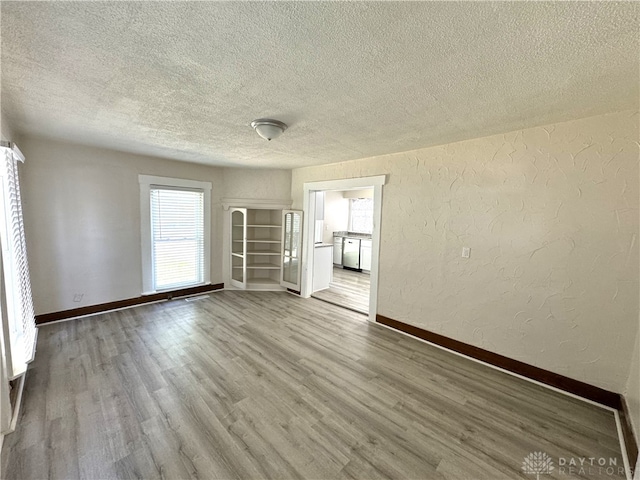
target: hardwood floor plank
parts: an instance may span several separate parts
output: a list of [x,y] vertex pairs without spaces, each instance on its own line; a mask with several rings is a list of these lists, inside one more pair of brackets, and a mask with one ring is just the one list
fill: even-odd
[[108,437],[104,428],[105,423],[99,397],[98,389],[82,392],[76,396],[77,430],[77,437],[83,439],[83,444],[78,446],[78,458],[79,474],[81,478],[115,478],[116,474],[111,458]]
[[160,472],[154,463],[152,458],[146,448],[142,448],[133,451],[132,453],[117,461],[114,466],[116,473],[116,479],[121,480],[158,479],[163,478]]
[[[7,479],[143,478],[306,479],[380,478],[451,479],[531,478],[520,470],[526,454],[542,450],[554,458],[610,458],[623,465],[612,412],[514,377],[363,320],[363,316],[314,299],[304,299],[284,293],[221,291],[197,302],[175,301],[144,306],[40,327],[37,356],[26,377],[23,408],[16,432],[6,437],[2,455],[2,474]],[[576,478],[625,478],[619,467],[612,476],[596,472]],[[556,472],[547,478],[568,478]]]
[[333,280],[330,284],[329,288],[315,292],[311,295],[316,298],[353,309],[367,315],[369,308],[370,284],[370,276],[368,273],[352,271],[341,267],[333,267]]
[[151,455],[155,466],[163,478],[171,479],[176,478],[182,479],[193,478],[197,478],[195,474],[196,470],[191,461],[185,452],[178,437],[168,424],[163,416],[158,416],[145,421],[142,425],[143,432]]
[[180,455],[184,455],[192,469],[194,478],[220,478],[231,479],[240,478],[231,465],[225,455],[227,449],[222,442],[229,437],[225,427],[219,422],[204,402],[194,393],[189,391],[178,395],[170,389],[162,389],[153,394],[168,424],[179,440],[180,450],[174,453],[176,459],[185,463]]
[[[46,457],[48,476],[55,478],[80,478],[79,472],[78,455],[78,438],[76,434],[78,420],[73,414],[66,417],[58,417],[52,420],[49,424],[46,439]],[[6,476],[10,472],[5,472]]]

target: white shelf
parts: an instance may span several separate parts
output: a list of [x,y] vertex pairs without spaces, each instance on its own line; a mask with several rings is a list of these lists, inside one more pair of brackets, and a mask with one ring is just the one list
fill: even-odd
[[[281,225],[269,224],[248,224],[247,227],[250,228],[281,228]],[[233,227],[243,227],[243,225],[241,224],[234,224]]]
[[247,269],[266,270],[278,270],[280,269],[280,265],[276,264],[269,264],[265,263],[261,264],[259,263],[257,264],[247,264]]
[[247,280],[247,284],[250,285],[268,285],[272,286],[280,284],[279,280],[272,279],[268,278],[248,278]]
[[230,267],[231,277],[245,273],[244,282],[237,280],[231,283],[235,287],[252,290],[275,291],[283,290],[279,281],[281,267],[280,261],[282,241],[281,236],[281,221],[282,213],[280,209],[268,208],[249,208],[245,211],[239,210],[241,214],[232,211],[231,233],[232,261]]
[[[280,265],[275,264],[263,263],[259,263],[257,264],[247,264],[246,268],[249,270],[249,269],[254,270],[278,270],[280,269]],[[237,269],[242,269],[242,266],[235,266],[232,268]]]

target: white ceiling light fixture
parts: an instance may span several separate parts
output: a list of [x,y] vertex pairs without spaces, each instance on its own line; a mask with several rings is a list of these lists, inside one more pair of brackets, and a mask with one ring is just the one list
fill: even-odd
[[280,136],[284,131],[288,128],[286,124],[280,121],[272,119],[262,118],[264,119],[258,119],[251,122],[251,127],[255,129],[259,136],[269,141]]

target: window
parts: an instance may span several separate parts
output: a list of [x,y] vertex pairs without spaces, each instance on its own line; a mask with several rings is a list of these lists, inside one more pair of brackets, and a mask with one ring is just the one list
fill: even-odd
[[3,276],[2,287],[2,327],[4,331],[8,377],[14,378],[26,372],[27,364],[33,360],[35,353],[35,343],[37,338],[25,239],[17,161],[24,159],[17,148],[11,144],[8,146],[2,145],[0,155],[0,236],[2,248],[2,272]]
[[210,283],[209,253],[210,249],[210,183],[140,175],[142,220],[143,294],[182,288]]
[[373,210],[374,212],[373,198],[354,198],[350,200],[350,206],[349,231],[363,233],[373,233]]

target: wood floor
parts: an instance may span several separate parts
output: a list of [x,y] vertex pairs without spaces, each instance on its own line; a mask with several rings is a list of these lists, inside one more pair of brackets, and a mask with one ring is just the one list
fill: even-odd
[[[105,479],[109,478],[288,479],[490,479],[537,478],[522,472],[523,459],[532,452],[545,452],[554,460],[555,470],[539,478],[622,478],[622,461],[613,413],[480,365],[379,326],[362,321],[361,316],[314,299],[303,299],[284,293],[222,291],[196,301],[176,300],[40,327],[37,356],[28,373],[18,430],[6,437],[2,454],[2,477],[9,479]],[[617,465],[614,476],[604,472],[570,476],[559,471],[559,458],[613,458]]]
[[348,270],[340,267],[333,267],[333,280],[328,289],[321,290],[313,293],[313,297],[355,310],[364,314],[368,314],[369,307],[370,285],[370,274]]

